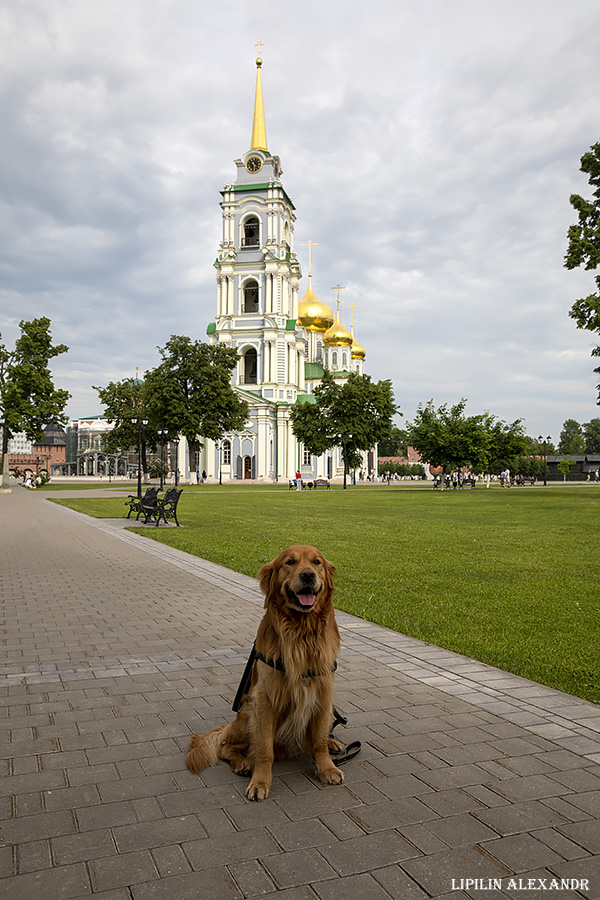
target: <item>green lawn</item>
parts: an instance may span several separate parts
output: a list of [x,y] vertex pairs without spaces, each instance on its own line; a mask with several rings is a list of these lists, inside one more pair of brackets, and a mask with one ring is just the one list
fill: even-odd
[[[146,536],[253,576],[262,565],[290,543],[315,543],[338,568],[336,606],[347,611],[396,630],[596,702],[600,702],[600,561],[598,549],[599,486],[559,486],[437,492],[402,488],[369,487],[301,493],[283,490],[186,489],[179,506],[181,529],[137,529]],[[124,514],[123,499],[79,499],[56,501],[92,515],[116,517]]]

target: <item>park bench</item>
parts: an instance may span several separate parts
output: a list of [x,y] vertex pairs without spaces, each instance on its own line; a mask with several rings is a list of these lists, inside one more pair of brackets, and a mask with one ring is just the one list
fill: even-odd
[[309,482],[308,485],[309,489],[316,489],[319,487],[324,487],[328,489],[330,488],[330,483],[328,479],[322,478],[316,478],[313,482]]
[[128,520],[133,512],[137,512],[136,519],[137,521],[144,512],[144,504],[149,505],[157,499],[159,489],[156,487],[149,487],[141,498],[136,495],[129,495],[127,500],[124,503],[130,507],[127,516]]
[[157,528],[162,518],[167,525],[169,520],[174,520],[177,526],[180,527],[177,517],[177,508],[180,497],[183,492],[182,489],[174,488],[169,488],[162,499],[156,497],[147,502],[143,502],[143,511],[145,515],[144,524],[148,524],[150,520],[154,519]]

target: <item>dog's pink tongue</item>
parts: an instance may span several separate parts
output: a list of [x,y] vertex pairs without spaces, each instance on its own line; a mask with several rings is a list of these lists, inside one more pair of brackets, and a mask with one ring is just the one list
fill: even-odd
[[297,597],[300,603],[305,606],[312,606],[315,602],[316,598],[314,594],[297,594]]

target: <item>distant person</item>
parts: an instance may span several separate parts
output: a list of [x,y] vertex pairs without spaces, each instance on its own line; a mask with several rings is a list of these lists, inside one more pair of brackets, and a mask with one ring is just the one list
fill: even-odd
[[295,476],[296,484],[296,490],[299,491],[302,489],[302,481],[301,472],[298,470],[296,473],[296,478]]

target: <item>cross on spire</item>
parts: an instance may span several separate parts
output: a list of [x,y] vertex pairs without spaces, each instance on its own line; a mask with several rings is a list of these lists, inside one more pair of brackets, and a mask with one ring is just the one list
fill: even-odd
[[353,318],[353,310],[359,306],[351,302],[351,304],[349,304],[347,308],[350,308],[351,312],[351,330],[353,334],[353,325],[354,327]]
[[335,290],[337,290],[337,310],[338,316],[339,318],[340,298],[340,293],[339,295],[340,290],[346,289],[345,288],[345,286],[342,286],[338,284],[330,289]]
[[258,49],[258,56],[260,59],[261,55],[261,49],[260,49],[264,44],[265,43],[259,40],[255,43],[255,47],[256,45]]
[[309,270],[309,279],[312,275],[312,261],[311,254],[312,246],[318,246],[318,242],[314,242],[310,240],[300,246],[308,246],[309,250],[308,252]]

